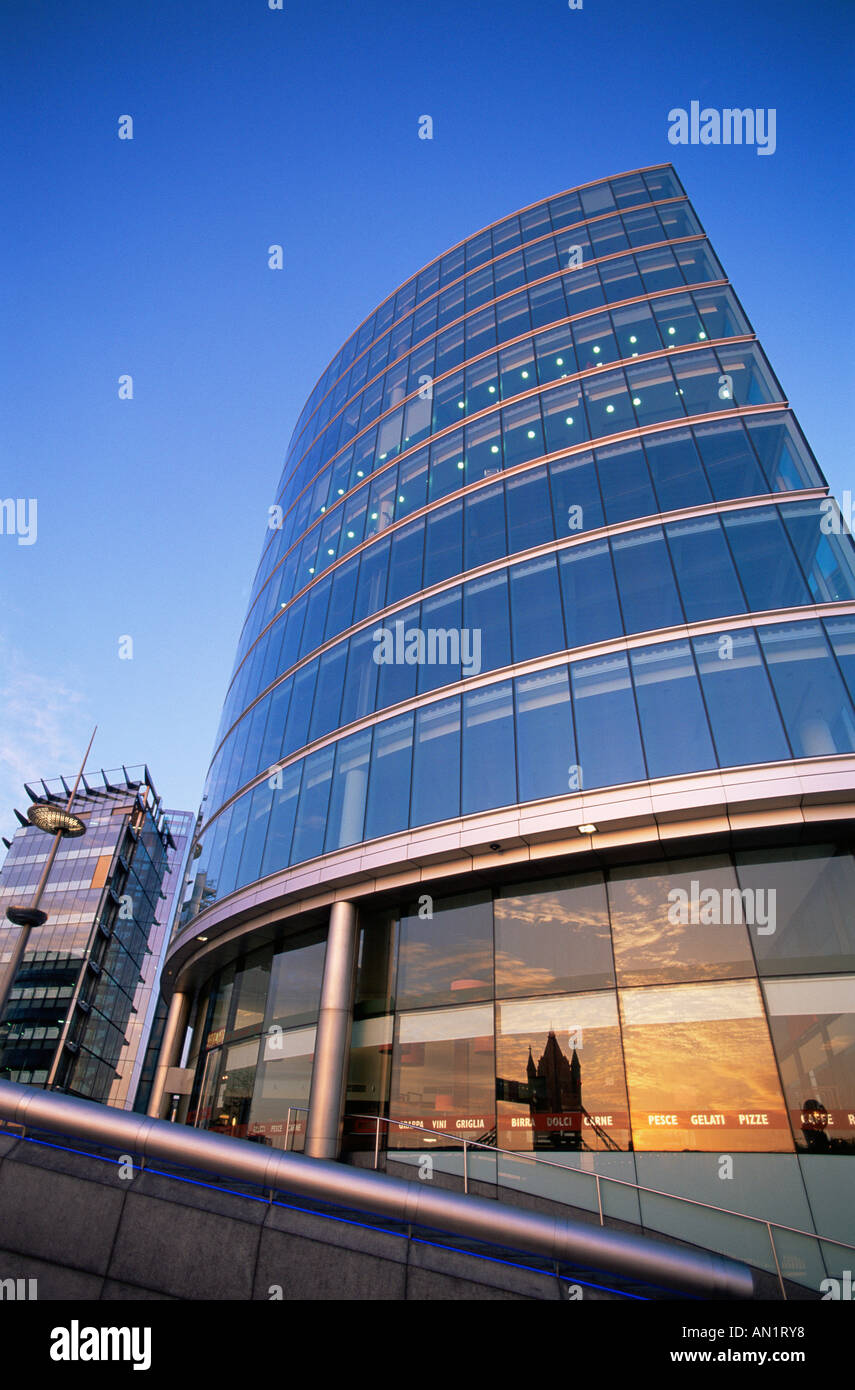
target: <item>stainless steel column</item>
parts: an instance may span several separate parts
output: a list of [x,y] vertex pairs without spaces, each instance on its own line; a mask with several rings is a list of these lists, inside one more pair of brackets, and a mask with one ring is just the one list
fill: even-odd
[[357,911],[351,902],[336,902],[330,913],[310,1095],[304,1154],[317,1158],[336,1159],[339,1153],[341,1124],[345,1104],[358,943]]
[[177,990],[171,1000],[147,1113],[150,1118],[161,1119],[162,1115],[166,1077],[169,1068],[180,1065],[182,1047],[186,1031],[191,1002],[189,995]]

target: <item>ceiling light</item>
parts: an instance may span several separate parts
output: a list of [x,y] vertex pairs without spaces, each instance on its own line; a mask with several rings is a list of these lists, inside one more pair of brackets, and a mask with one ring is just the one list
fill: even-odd
[[579,832],[583,834],[591,834],[596,833],[597,829],[596,825],[588,823],[578,825]]

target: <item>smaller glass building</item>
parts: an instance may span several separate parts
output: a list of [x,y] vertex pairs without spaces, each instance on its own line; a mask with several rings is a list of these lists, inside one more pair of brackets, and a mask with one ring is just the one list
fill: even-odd
[[[0,1022],[0,1074],[9,1080],[55,1089],[129,1108],[150,1022],[147,1017],[155,978],[180,888],[193,820],[191,813],[163,813],[147,767],[124,768],[85,776],[71,809],[87,826],[83,836],[62,841],[41,900],[49,920],[33,930],[13,985],[6,1016]],[[10,845],[0,876],[0,970],[10,960],[18,929],[4,918],[7,905],[29,901],[40,878],[52,840],[17,813],[22,825]],[[25,787],[32,802],[46,800],[65,806],[71,790],[64,779]],[[179,839],[173,838],[169,822],[174,816]]]

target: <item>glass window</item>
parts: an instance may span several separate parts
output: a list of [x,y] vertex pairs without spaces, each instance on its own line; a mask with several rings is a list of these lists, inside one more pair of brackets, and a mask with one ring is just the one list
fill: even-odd
[[583,318],[574,324],[572,329],[579,371],[602,366],[606,363],[613,362],[620,356],[612,326],[611,316],[605,312]]
[[352,622],[356,623],[383,607],[387,576],[389,549],[389,538],[362,551],[358,585]]
[[273,774],[270,782],[273,789],[273,800],[268,833],[262,861],[260,876],[264,877],[288,866],[290,862],[290,847],[303,767],[303,763],[296,763]]
[[514,661],[519,662],[531,657],[562,650],[564,645],[564,627],[555,555],[551,554],[511,567],[509,572],[511,603]]
[[681,287],[683,283],[683,277],[672,251],[666,246],[652,250],[639,252],[635,257],[636,263],[643,280],[645,292],[649,293],[659,290]]
[[541,384],[548,384],[568,376],[578,370],[572,345],[571,331],[569,325],[562,326],[538,334],[534,340],[538,379]]
[[475,491],[466,498],[465,507],[464,564],[465,569],[471,569],[507,554],[507,544],[505,532],[505,512],[504,489],[502,483]]
[[855,569],[852,543],[848,538],[825,532],[822,528],[825,517],[820,500],[814,500],[780,507],[779,511],[808,582],[813,599],[820,603],[846,600],[855,597]]
[[218,885],[218,897],[223,898],[233,891],[235,887],[237,871],[248,820],[250,801],[249,795],[244,795],[234,803],[220,870]]
[[379,668],[375,709],[381,709],[410,698],[417,692],[417,667],[416,662],[420,612],[420,604],[416,604],[389,617],[385,626],[373,630],[376,643],[372,659],[376,661]]
[[462,487],[466,481],[462,430],[458,430],[438,440],[431,445],[430,458],[430,502],[435,501]]
[[819,623],[808,622],[759,628],[758,633],[795,757],[813,757],[855,751],[855,724],[850,703]]
[[611,542],[620,599],[627,633],[670,627],[684,622],[670,560],[661,529],[657,527],[615,536]]
[[379,668],[373,657],[376,643],[373,633],[377,629],[369,628],[351,637],[340,715],[341,724],[344,725],[363,717],[375,708],[374,700]]
[[348,654],[348,643],[342,642],[323,654],[318,664],[318,675],[309,734],[309,742],[337,728],[342,694],[342,686]]
[[531,398],[502,410],[502,425],[504,449],[505,467],[510,468],[544,455],[544,441],[539,398]]
[[598,268],[606,300],[611,304],[635,298],[644,294],[644,286],[633,256],[627,255],[601,264]]
[[562,795],[581,789],[577,766],[567,667],[564,666],[515,678],[517,748],[517,767],[520,801],[524,802]]
[[414,716],[412,712],[401,717],[382,722],[375,727],[366,816],[365,836],[367,840],[406,829],[409,822],[409,805]]
[[855,699],[855,618],[846,617],[844,618],[825,619],[825,629],[849,692],[850,698]]
[[428,515],[426,534],[423,586],[428,587],[462,571],[462,529],[463,507],[461,501]]
[[703,458],[716,500],[745,496],[763,496],[768,490],[768,485],[740,420],[729,420],[696,427],[695,437]]
[[359,558],[354,558],[338,568],[333,575],[330,605],[327,614],[325,640],[347,629],[351,623],[359,566]]
[[259,763],[260,768],[270,767],[279,757],[287,718],[291,692],[291,680],[285,680],[273,690],[270,701],[270,708]]
[[[265,1035],[257,1075],[252,1089],[251,1108],[249,1113],[248,1134],[257,1138],[261,1136],[274,1148],[301,1151],[304,1143],[307,1115],[293,1107],[308,1107],[316,1031],[314,1027],[291,1029],[284,1033],[275,1032]],[[292,1108],[289,1130],[288,1109]]]
[[528,549],[554,540],[554,531],[548,479],[546,467],[542,466],[528,471],[518,476],[508,478],[505,485],[508,499],[507,516],[509,539],[506,554]]
[[[390,1118],[455,1137],[484,1141],[495,1128],[495,1073],[492,1006],[437,1009],[401,1015],[397,1018],[390,1101]],[[390,1128],[389,1148],[425,1148],[425,1137],[418,1129]]]
[[658,511],[657,504],[651,485],[643,449],[640,441],[629,441],[596,451],[595,455],[608,523],[613,524],[624,520],[652,515]]
[[421,1005],[445,1004],[451,992],[457,1003],[493,998],[493,922],[491,894],[484,891],[434,900],[400,919],[397,990],[396,1001],[400,1009]]
[[305,760],[299,807],[294,833],[291,861],[296,863],[313,858],[323,852],[324,836],[333,765],[335,754],[335,745],[318,751]]
[[613,310],[611,314],[618,345],[618,356],[624,358],[633,358],[646,353],[658,351],[661,347],[660,337],[649,305],[640,303]]
[[313,661],[298,671],[293,679],[293,695],[290,707],[283,748],[283,755],[289,754],[304,745],[307,739],[309,722],[312,710],[313,699],[318,669],[318,661]]
[[657,243],[663,239],[663,232],[661,224],[656,212],[653,208],[647,208],[625,213],[622,219],[630,242],[633,246],[638,247]]
[[541,398],[547,452],[552,453],[569,448],[590,438],[587,419],[582,400],[581,383],[569,381],[566,385],[546,391]]
[[588,229],[594,254],[598,258],[628,249],[629,243],[620,218],[616,216],[593,223]]
[[385,604],[389,606],[408,596],[417,592],[421,586],[425,522],[420,520],[395,532],[391,539],[390,569]]
[[460,698],[454,697],[417,710],[413,773],[411,825],[418,826],[458,816],[460,812]]
[[474,643],[479,643],[480,671],[492,670],[511,664],[511,654],[507,571],[503,570],[472,581],[464,586],[464,626],[471,635],[468,639],[470,655],[475,653]]
[[791,416],[782,414],[764,414],[746,422],[750,437],[768,478],[771,490],[782,491],[822,485],[822,479],[807,445]]
[[462,813],[467,814],[500,806],[513,805],[517,802],[515,765],[512,686],[510,680],[468,692],[464,695],[463,728]]
[[616,999],[611,992],[564,995],[497,1005],[497,1054],[498,1142],[501,1147],[525,1151],[612,1151],[629,1148],[630,1129]]
[[277,950],[272,962],[267,1004],[266,1025],[267,1032],[274,1025],[290,1027],[315,1022],[318,1016],[325,951],[325,929],[317,929],[290,940]]
[[235,1002],[232,1031],[238,1033],[251,1029],[260,1030],[264,1016],[271,971],[272,951],[271,946],[264,946],[247,957],[240,963],[235,982]]
[[690,430],[677,429],[646,437],[643,442],[660,509],[664,511],[703,504],[711,499],[710,488]]
[[609,873],[608,892],[618,985],[635,986],[708,979],[754,977],[755,971],[749,938],[748,916],[755,931],[754,908],[743,901],[729,857],[721,855],[615,869]]
[[732,397],[738,405],[755,405],[782,400],[782,392],[775,381],[761,349],[756,342],[718,348],[717,353],[722,373],[727,374],[733,382]]
[[751,629],[738,629],[725,633],[720,632],[693,639],[693,646],[720,766],[733,767],[787,759],[790,753],[756,637]]
[[357,843],[362,837],[371,748],[371,731],[367,730],[340,741],[336,746],[336,759],[330,799],[325,846],[326,852]]
[[501,394],[503,399],[512,398],[530,389],[536,382],[533,346],[531,339],[526,339],[503,350],[499,355],[499,363],[501,382]]
[[581,784],[585,789],[646,779],[646,775],[641,748],[636,709],[626,656],[622,653],[574,663],[570,669],[577,743],[577,761],[581,769]]
[[421,449],[401,461],[399,471],[398,492],[394,516],[399,520],[426,505],[427,499],[428,471],[428,449]]
[[608,436],[634,428],[635,418],[623,371],[613,371],[583,379],[582,383],[592,438]]
[[610,937],[608,908],[602,874],[594,872],[571,878],[557,878],[499,889],[494,903],[497,999],[614,987],[615,980]]
[[[777,850],[745,850],[736,854],[737,871],[741,887],[769,901],[769,924],[773,930],[757,934],[755,950],[761,975],[826,974],[832,971],[855,970],[855,920],[851,907],[855,896],[855,863],[851,854],[832,845],[795,845]],[[855,994],[850,1002],[855,1007]]]
[[[421,608],[421,617],[423,650],[418,668],[418,688],[419,694],[460,680],[462,674],[473,674],[473,666],[480,667],[480,647],[476,654],[471,645],[470,639],[476,640],[473,634],[461,632],[462,592],[460,586],[423,601]],[[467,666],[461,674],[461,666],[464,661]]]
[[498,403],[499,396],[497,359],[495,353],[467,365],[465,372],[465,395],[467,411],[470,415]]
[[715,767],[716,761],[703,702],[689,642],[679,641],[634,650],[630,653],[640,723],[649,776],[655,778]]
[[656,320],[663,343],[668,348],[685,346],[706,338],[704,325],[691,295],[686,293],[653,300],[650,305]]
[[721,517],[751,609],[756,612],[811,603],[811,598],[778,515],[774,508],[753,508],[727,513]]
[[746,612],[746,605],[724,534],[717,516],[701,516],[685,521],[671,524],[665,528],[686,616],[689,622],[701,621],[716,616]]
[[836,1155],[855,1154],[855,981],[852,975],[822,979],[798,978],[769,982],[764,985],[773,1043],[778,1060],[797,1149],[802,1152]]
[[251,795],[247,832],[236,879],[236,886],[240,887],[258,878],[273,798],[273,790],[268,779],[255,787]]
[[757,984],[751,980],[623,989],[620,994],[627,1079],[635,1150],[672,1151],[792,1151],[792,1140]]
[[554,460],[549,465],[555,533],[559,539],[575,531],[594,529],[605,524],[599,485],[592,454],[586,452]]
[[668,362],[663,359],[656,359],[646,362],[641,362],[627,366],[626,375],[631,395],[631,400],[638,426],[643,426],[683,417],[684,413]]
[[567,649],[579,647],[623,634],[623,629],[609,545],[605,539],[583,546],[568,549],[559,554],[559,568],[564,604]]

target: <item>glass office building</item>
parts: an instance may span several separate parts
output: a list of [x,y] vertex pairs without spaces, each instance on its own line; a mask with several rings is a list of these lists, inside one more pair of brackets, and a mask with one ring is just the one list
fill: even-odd
[[[0,1075],[9,1080],[47,1087],[130,1109],[154,1009],[156,975],[182,885],[182,875],[194,819],[189,812],[164,813],[147,768],[142,766],[85,775],[71,809],[86,828],[80,836],[63,840],[47,880],[41,905],[48,915],[46,923],[33,929],[0,1026]],[[4,983],[19,930],[4,917],[8,905],[29,904],[43,871],[53,840],[17,812],[21,826],[11,842],[0,875],[0,982]],[[25,786],[31,802],[66,806],[71,789],[63,779]]]
[[[744,1209],[774,1188],[795,1226],[825,1221],[846,1182],[855,1145],[855,873],[851,840],[855,753],[855,549],[781,387],[674,171],[669,164],[609,178],[534,204],[465,240],[406,281],[352,334],[316,384],[297,423],[270,515],[208,778],[183,918],[170,944],[165,975],[179,1021],[193,1024],[188,1122],[278,1145],[303,1143],[329,1062],[322,1003],[334,987],[328,933],[337,907],[353,909],[355,978],[347,1046],[340,1055],[346,1157],[383,1121],[381,1145],[405,1160],[429,1144],[438,1161],[464,1138]],[[738,1155],[739,1194],[726,1199],[712,1165],[720,1154]]]

